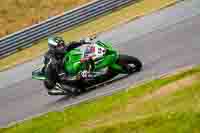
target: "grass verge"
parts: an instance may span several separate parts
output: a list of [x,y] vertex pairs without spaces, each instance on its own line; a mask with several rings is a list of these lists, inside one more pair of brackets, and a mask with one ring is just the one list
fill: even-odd
[[200,99],[199,101],[200,93],[200,66],[188,70],[171,76],[154,80],[136,87],[132,87],[126,90],[123,90],[110,96],[98,98],[92,101],[88,101],[65,109],[64,111],[58,112],[51,112],[44,115],[7,128],[0,129],[0,132],[5,133],[45,133],[45,132],[52,133],[64,133],[68,132],[73,133],[115,133],[126,132],[149,133],[162,132],[169,133],[174,132],[178,133],[189,132],[195,133],[200,132],[199,121],[200,123]]
[[[129,21],[148,14],[152,12],[168,6],[176,3],[176,0],[139,0],[141,1],[137,3],[126,7],[108,14],[101,17],[99,17],[89,23],[83,24],[61,34],[59,34],[69,41],[72,40],[76,40],[84,36],[88,36],[103,32],[112,28],[119,25]],[[36,58],[37,57],[42,55],[47,49],[47,41],[45,40],[41,40],[35,44],[31,47],[20,51],[7,57],[0,60],[0,71],[2,71],[17,65],[17,64],[21,64]]]
[[49,18],[50,17],[57,15],[63,12],[71,9],[84,4],[91,1],[92,0],[58,0],[60,1],[52,0],[47,0],[49,1],[43,0],[2,0],[0,6],[0,37],[2,37],[8,34],[10,34],[23,28],[39,23],[39,22]]

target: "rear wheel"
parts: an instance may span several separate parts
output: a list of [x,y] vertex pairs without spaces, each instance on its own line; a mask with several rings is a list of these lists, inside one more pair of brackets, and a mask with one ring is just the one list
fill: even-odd
[[132,73],[141,71],[142,67],[142,62],[137,58],[132,56],[124,55],[120,55],[119,60],[119,64],[123,66],[122,67],[126,70],[128,74],[132,74]]

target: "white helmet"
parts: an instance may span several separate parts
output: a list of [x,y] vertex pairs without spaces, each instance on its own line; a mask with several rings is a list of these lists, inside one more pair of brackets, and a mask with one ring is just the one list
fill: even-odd
[[60,37],[49,37],[48,40],[48,46],[51,48],[56,48],[62,46],[66,45],[65,44],[64,40]]

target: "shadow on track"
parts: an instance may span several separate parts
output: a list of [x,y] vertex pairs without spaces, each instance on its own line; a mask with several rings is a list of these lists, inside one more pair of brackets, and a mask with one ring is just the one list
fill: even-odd
[[67,104],[65,103],[70,101],[68,100],[75,100],[75,99],[79,100],[77,99],[81,100],[81,97],[85,95],[86,94],[87,94],[94,90],[103,88],[105,86],[112,84],[112,83],[117,82],[121,80],[125,79],[132,75],[131,73],[131,75],[127,75],[119,76],[113,79],[106,81],[102,83],[97,84],[87,88],[87,90],[86,90],[82,93],[78,95],[74,96],[66,95],[55,101],[48,104],[46,105],[50,107],[53,106],[58,105],[56,104],[62,105]]

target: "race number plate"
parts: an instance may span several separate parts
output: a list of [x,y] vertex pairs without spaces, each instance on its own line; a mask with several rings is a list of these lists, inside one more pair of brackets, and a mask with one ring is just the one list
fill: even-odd
[[92,45],[88,45],[85,50],[84,55],[85,58],[90,57],[92,57],[94,59],[100,58],[104,56],[106,49],[96,44]]

